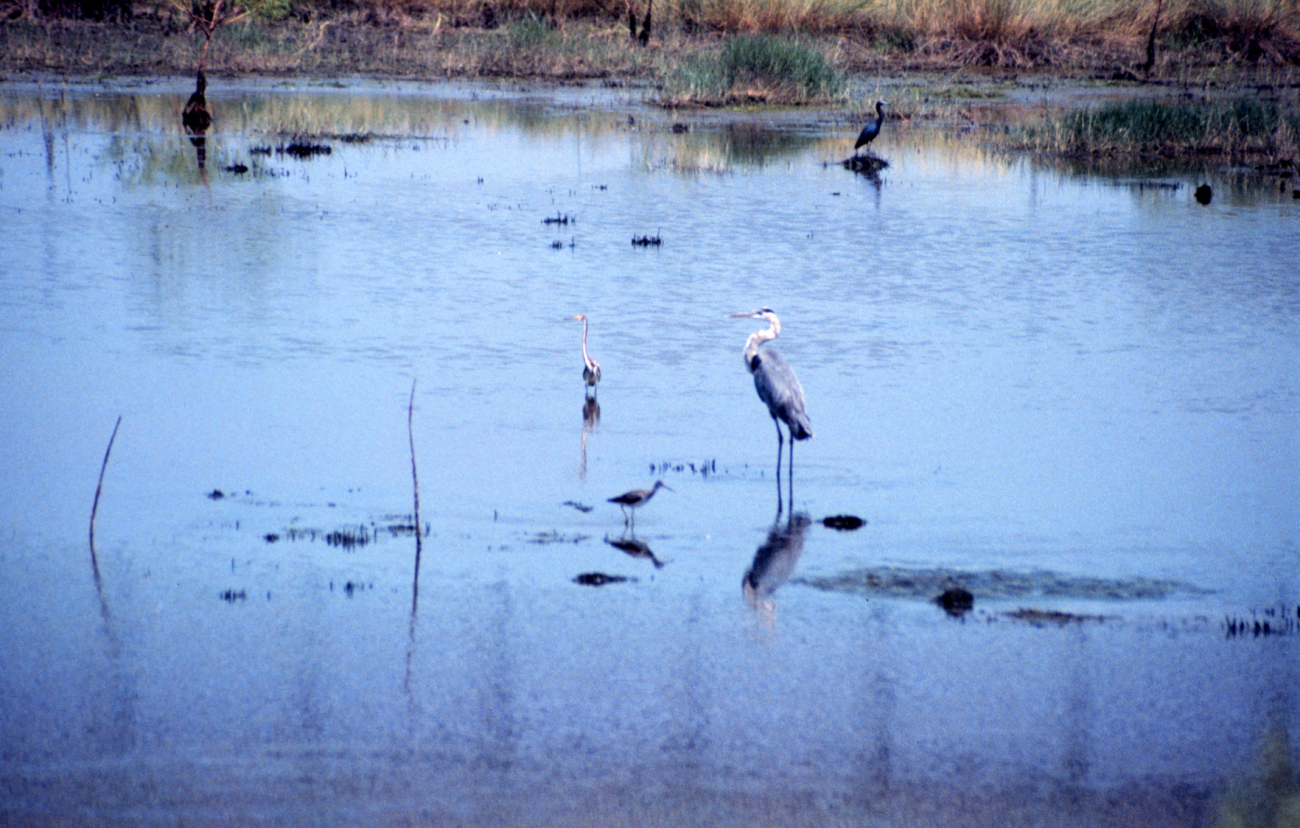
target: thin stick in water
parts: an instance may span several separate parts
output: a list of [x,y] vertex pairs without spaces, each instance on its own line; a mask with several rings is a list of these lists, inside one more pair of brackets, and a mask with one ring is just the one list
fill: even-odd
[[120,414],[116,422],[103,459],[93,502],[89,527],[89,544],[94,574],[97,584],[100,576],[98,569],[94,537],[97,512],[105,472],[113,443],[121,421]]
[[410,448],[413,483],[414,519],[416,546],[415,569],[415,582],[413,586],[413,613],[415,604],[415,597],[418,592],[418,576],[422,547],[421,537],[422,533],[419,509],[419,495],[418,478],[413,433],[413,405],[416,383],[414,378],[408,405],[408,437]]

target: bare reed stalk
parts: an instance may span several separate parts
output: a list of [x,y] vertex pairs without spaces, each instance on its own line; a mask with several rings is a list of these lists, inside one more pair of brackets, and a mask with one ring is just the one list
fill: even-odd
[[419,508],[419,495],[418,478],[413,433],[413,405],[416,382],[413,378],[412,386],[408,408],[408,437],[410,450],[413,484],[414,516],[415,536],[416,541],[415,574],[413,585],[413,614],[415,607],[415,602],[418,595],[418,576],[422,551],[422,536]]
[[97,561],[94,536],[98,505],[102,489],[102,485],[112,446],[121,421],[120,414],[116,422],[105,452],[92,505],[89,527],[89,544],[94,575],[96,583],[99,584],[100,576]]

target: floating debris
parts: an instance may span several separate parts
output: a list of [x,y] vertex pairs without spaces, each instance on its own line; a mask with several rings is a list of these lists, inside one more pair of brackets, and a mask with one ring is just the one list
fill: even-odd
[[585,514],[593,511],[594,507],[574,501],[570,500],[562,503],[561,505],[571,507]]
[[970,611],[974,604],[974,596],[968,591],[959,587],[954,587],[946,590],[934,600],[951,616],[959,617]]
[[858,529],[866,523],[866,521],[856,516],[850,515],[835,515],[826,517],[822,521],[823,525],[829,528],[839,531],[852,531]]
[[949,589],[960,588],[983,600],[1022,598],[1035,595],[1056,598],[1073,598],[1093,600],[1138,600],[1163,598],[1175,594],[1204,594],[1208,591],[1183,582],[1143,578],[1114,579],[1068,576],[1048,571],[1016,572],[1000,570],[984,571],[964,571],[945,569],[908,569],[897,567],[877,567],[853,570],[830,576],[805,576],[794,580],[799,583],[828,591],[854,593],[870,596],[929,600]]
[[257,146],[249,149],[249,153],[252,155],[268,155],[272,154],[273,150],[270,146]]
[[572,236],[570,242],[566,243],[561,240],[556,240],[551,243],[550,247],[557,250],[567,248],[572,249],[576,248],[576,239]]
[[264,540],[268,543],[274,543],[280,540],[280,536],[275,533],[268,533],[264,536]]
[[841,163],[845,169],[861,174],[874,174],[889,166],[889,162],[876,156],[867,154],[857,154],[846,159]]
[[205,495],[212,500],[219,500],[224,499],[225,495],[220,489],[215,489]]
[[576,223],[576,216],[569,214],[562,214],[557,211],[556,216],[544,218],[542,222],[545,225],[557,225],[566,226],[571,223]]
[[233,163],[224,168],[225,171],[240,175],[248,172],[249,167],[241,163]]
[[671,129],[674,134],[681,134],[688,133],[690,129],[689,125],[681,122],[677,122],[672,125]]
[[552,529],[550,532],[539,532],[532,538],[528,539],[528,543],[539,544],[571,543],[576,544],[588,540],[589,536],[581,535],[566,536]]
[[1207,205],[1211,203],[1212,197],[1212,188],[1207,184],[1202,184],[1197,187],[1194,194],[1196,201],[1202,205]]
[[610,575],[598,572],[582,573],[573,579],[574,583],[582,585],[599,586],[630,581],[635,581],[635,579],[617,575]]
[[662,243],[662,239],[658,232],[654,236],[638,235],[632,236],[631,244],[634,246],[648,247],[649,246],[660,246]]
[[220,599],[228,603],[233,603],[236,601],[243,601],[247,598],[245,590],[234,591],[229,589],[219,594]]
[[1115,618],[1106,616],[1094,615],[1081,615],[1059,611],[1022,608],[1012,612],[1002,613],[1006,617],[1040,627],[1050,624],[1061,626],[1091,622],[1101,623]]

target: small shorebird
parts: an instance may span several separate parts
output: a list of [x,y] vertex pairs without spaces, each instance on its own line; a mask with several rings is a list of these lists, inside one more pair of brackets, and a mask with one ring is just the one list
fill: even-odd
[[652,488],[632,490],[613,498],[608,499],[608,502],[619,504],[624,513],[625,519],[625,524],[630,526],[634,525],[634,510],[642,506],[652,498],[659,488],[673,490],[661,481],[657,480]]
[[599,363],[589,356],[587,350],[588,320],[584,314],[579,314],[571,318],[571,321],[582,321],[584,326],[582,342],[582,349],[584,364],[583,377],[586,386],[594,394],[597,385],[601,378],[601,369]]

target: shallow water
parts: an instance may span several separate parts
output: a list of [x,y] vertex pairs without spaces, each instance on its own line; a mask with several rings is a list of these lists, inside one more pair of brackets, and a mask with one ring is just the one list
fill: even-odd
[[[995,156],[941,127],[887,130],[874,147],[891,165],[873,180],[839,168],[857,129],[828,114],[661,113],[623,90],[213,81],[203,172],[178,117],[189,90],[179,81],[126,86],[0,85],[0,330],[0,618],[1,811],[17,822],[508,824],[1024,824],[1207,825],[1296,794],[1300,285],[1293,250],[1300,203],[1267,183],[1229,174],[1150,180],[1091,177]],[[816,436],[795,448],[793,498],[778,516],[774,431],[739,357],[746,336],[762,324],[726,315],[768,305],[782,316],[777,348],[799,372]],[[598,420],[584,404],[578,312],[591,317],[590,350],[603,367]],[[636,514],[637,549],[611,496],[662,478],[669,486]],[[932,603],[944,577],[969,586],[976,609],[956,619]],[[418,595],[413,592],[411,440],[415,446],[423,536]],[[87,543],[90,508],[109,435],[121,415],[95,521],[97,584]],[[302,161],[276,150],[306,133],[331,151]],[[867,520],[858,531],[833,531],[819,521],[843,513]],[[596,587],[573,582],[593,571],[629,579]],[[1216,190],[1208,207],[1192,197],[1202,179]],[[1261,789],[1271,767],[1290,785]]]

